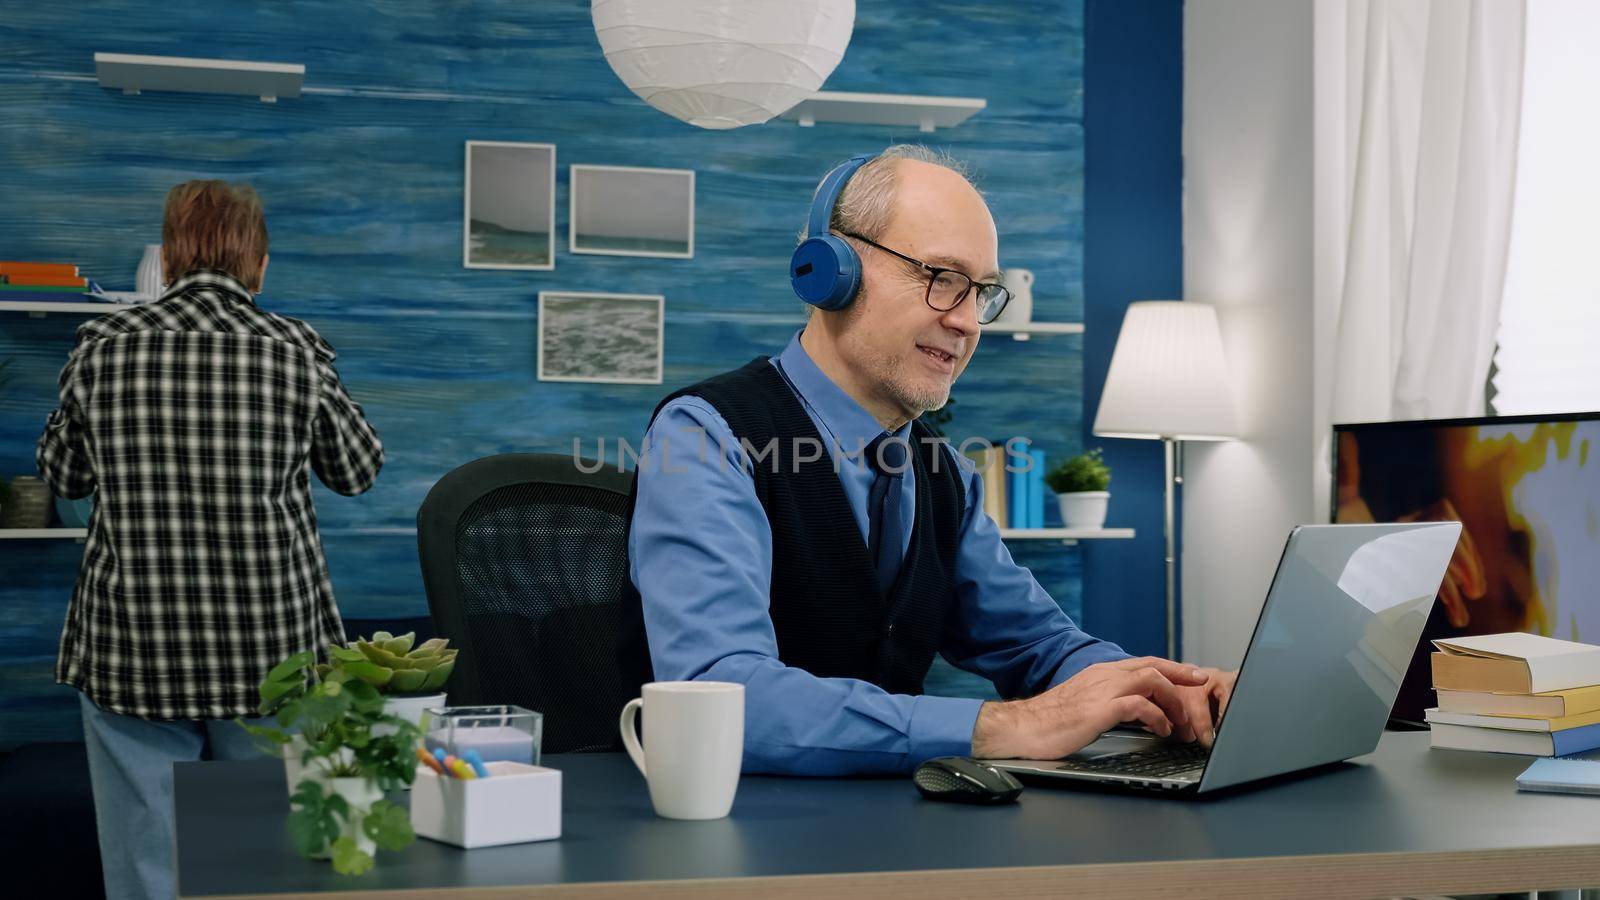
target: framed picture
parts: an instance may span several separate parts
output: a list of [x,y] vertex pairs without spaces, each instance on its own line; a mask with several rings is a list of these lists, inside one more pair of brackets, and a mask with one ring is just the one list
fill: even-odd
[[555,146],[551,144],[488,141],[466,141],[463,263],[466,268],[547,270],[554,269]]
[[569,251],[575,254],[595,254],[642,257],[693,258],[694,241],[694,170],[683,170],[585,165],[572,165],[570,171]]
[[538,301],[537,350],[537,378],[543,381],[591,382],[633,384],[661,384],[664,329],[664,296],[648,295],[575,292],[540,292]]

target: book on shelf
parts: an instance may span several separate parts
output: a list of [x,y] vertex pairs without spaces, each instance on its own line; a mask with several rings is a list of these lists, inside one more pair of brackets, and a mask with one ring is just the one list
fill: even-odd
[[1015,529],[1029,529],[1030,513],[1030,505],[1028,501],[1028,481],[1031,458],[1026,449],[1026,442],[1020,442],[1020,447],[1006,446],[1001,449],[1006,456],[1008,495],[1008,527]]
[[1436,691],[1438,698],[1438,707],[1441,711],[1497,716],[1547,718],[1560,718],[1600,710],[1600,685],[1531,694],[1517,694],[1441,689]]
[[86,279],[80,276],[75,276],[47,274],[15,273],[13,274],[0,274],[0,283],[11,285],[25,285],[45,287],[64,287],[80,289],[86,287]]
[[9,282],[2,282],[0,286],[0,296],[8,296],[14,293],[54,293],[68,296],[85,293],[86,285],[71,286],[67,285],[54,285],[20,284]]
[[9,302],[51,302],[70,303],[83,302],[93,304],[98,299],[81,290],[72,292],[15,291],[0,291],[0,303]]
[[1600,647],[1524,633],[1515,633],[1469,636],[1433,641],[1436,651],[1431,656],[1433,687],[1439,689],[1516,694],[1532,694],[1600,684]]
[[1600,724],[1600,711],[1593,711],[1564,717],[1546,718],[1497,716],[1444,711],[1438,708],[1425,709],[1425,721],[1433,723],[1534,732],[1554,732],[1592,725]]
[[1028,528],[1039,529],[1044,528],[1043,510],[1044,488],[1044,477],[1046,458],[1044,450],[1029,450],[1031,466],[1027,475],[1028,507]]
[[1045,487],[1046,455],[1044,451],[1031,449],[1027,440],[1015,439],[1009,442],[993,442],[980,449],[968,450],[964,453],[983,480],[984,509],[1000,528],[1014,530],[1037,530],[1045,528],[1045,501],[1047,492]]
[[1582,794],[1600,794],[1600,760],[1580,758],[1560,759],[1538,759],[1516,778],[1518,790]]
[[78,268],[75,264],[20,261],[0,261],[0,275],[53,275],[73,277],[79,275]]
[[967,451],[965,455],[970,459],[982,480],[984,510],[999,527],[1007,527],[1007,510],[1005,456],[1004,448],[997,446],[989,446]]
[[1506,753],[1539,756],[1564,756],[1600,748],[1600,723],[1551,732],[1520,731],[1501,728],[1490,728],[1434,722],[1431,726],[1431,746],[1436,749],[1455,749]]

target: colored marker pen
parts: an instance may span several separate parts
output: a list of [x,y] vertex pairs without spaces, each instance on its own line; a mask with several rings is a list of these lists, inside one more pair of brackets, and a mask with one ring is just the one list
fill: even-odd
[[469,748],[463,752],[463,758],[471,767],[478,777],[483,778],[487,778],[490,774],[485,765],[479,752],[473,748]]

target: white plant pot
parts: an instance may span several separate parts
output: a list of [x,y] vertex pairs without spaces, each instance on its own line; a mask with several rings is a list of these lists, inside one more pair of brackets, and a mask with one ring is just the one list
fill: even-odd
[[[430,695],[412,696],[390,696],[385,698],[384,714],[410,721],[417,726],[425,737],[428,726],[426,710],[444,707],[447,701],[447,696],[444,692]],[[374,725],[371,732],[375,737],[393,733],[396,729],[392,726],[384,725]],[[404,785],[402,789],[410,790],[412,785]],[[422,745],[423,741],[419,736],[418,745]]]
[[[301,735],[296,734],[291,737],[290,742],[282,747],[285,771],[287,791],[290,796],[294,794],[300,782],[308,770],[306,766],[301,761],[301,756],[305,748],[305,742]],[[312,764],[311,771],[317,772],[316,764]]]
[[[426,709],[439,708],[446,706],[447,695],[442,692],[434,694],[418,696],[390,696],[385,698],[384,714],[404,719],[413,723],[425,733],[427,729],[425,718]],[[374,735],[391,734],[394,729],[387,726],[375,726],[372,731]]]
[[1103,528],[1107,516],[1110,493],[1106,491],[1088,491],[1059,494],[1058,499],[1063,525],[1068,528],[1096,529]]
[[[362,777],[339,777],[325,779],[325,783],[331,792],[343,797],[351,809],[351,815],[344,822],[341,834],[354,840],[358,848],[369,855],[375,855],[376,849],[375,841],[366,836],[361,826],[374,803],[383,798],[384,794],[375,781]],[[319,860],[331,858],[331,845],[312,855]]]
[[[301,756],[305,748],[305,742],[301,734],[293,734],[289,744],[283,746],[283,752],[287,792],[292,797],[301,781],[308,777],[315,778],[326,786],[328,782],[325,766],[315,760],[308,765],[301,762]],[[340,765],[348,765],[354,761],[353,751],[348,748],[340,749],[339,757]]]

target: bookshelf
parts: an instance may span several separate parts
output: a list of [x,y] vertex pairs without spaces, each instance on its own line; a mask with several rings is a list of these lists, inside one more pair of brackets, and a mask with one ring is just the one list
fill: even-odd
[[982,326],[983,333],[1010,334],[1015,341],[1028,341],[1033,334],[1043,335],[1056,335],[1083,334],[1085,330],[1084,323],[1054,322],[1034,322],[1015,324],[997,322]]
[[988,105],[986,99],[913,95],[819,91],[782,114],[781,118],[798,122],[801,127],[810,127],[819,122],[884,125],[918,128],[920,132],[928,133],[960,124]]
[[1131,528],[1102,528],[1094,529],[1072,528],[1049,528],[1023,529],[1001,528],[1000,533],[1003,540],[1058,540],[1067,545],[1073,545],[1082,540],[1122,540],[1135,538],[1136,532]]
[[245,95],[258,97],[264,103],[275,103],[279,97],[296,98],[301,94],[305,73],[305,65],[280,63],[97,52],[93,56],[98,84],[103,88],[122,91],[125,95],[136,95],[145,90]]
[[88,532],[86,528],[61,528],[0,528],[0,539],[72,539],[81,541],[86,540]]
[[12,312],[25,313],[32,317],[42,317],[49,313],[63,313],[98,316],[110,311],[124,307],[120,304],[89,301],[12,301],[0,300],[0,312]]

